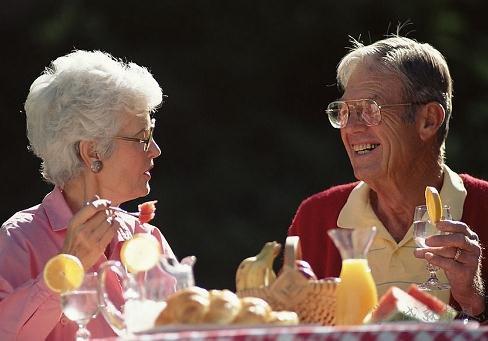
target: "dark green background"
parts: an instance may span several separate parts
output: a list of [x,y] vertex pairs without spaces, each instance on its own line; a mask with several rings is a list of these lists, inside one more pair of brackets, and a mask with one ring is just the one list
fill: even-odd
[[[196,271],[197,284],[207,288],[234,288],[235,269],[243,258],[256,254],[266,241],[275,240],[282,242],[297,206],[307,196],[332,185],[354,180],[337,131],[330,126],[322,111],[328,102],[340,96],[335,85],[335,67],[347,50],[349,35],[367,42],[379,40],[386,33],[395,32],[397,23],[412,22],[401,31],[410,37],[433,44],[446,56],[454,79],[454,114],[447,146],[447,160],[452,169],[488,178],[488,153],[485,148],[488,138],[484,133],[488,122],[488,26],[486,20],[487,6],[484,1],[397,0],[393,1],[309,1],[305,0],[257,1],[170,0],[148,1],[49,1],[1,0],[0,13],[2,79],[0,92],[2,140],[2,202],[0,217],[2,222],[18,210],[37,204],[50,189],[37,172],[41,162],[26,150],[25,117],[21,112],[30,84],[51,60],[74,49],[99,49],[149,67],[168,96],[166,103],[159,111],[156,138],[164,153],[156,162],[149,199],[159,199],[156,223],[160,228],[179,257],[191,254],[198,256]],[[125,206],[134,210],[139,200]]]

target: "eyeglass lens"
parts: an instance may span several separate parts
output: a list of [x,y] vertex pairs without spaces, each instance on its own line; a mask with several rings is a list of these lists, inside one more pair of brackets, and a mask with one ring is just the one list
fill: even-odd
[[355,115],[355,118],[366,123],[367,126],[378,125],[381,119],[380,110],[375,101],[367,99],[363,100],[353,101],[348,102],[338,101],[330,103],[327,109],[327,112],[332,125],[337,128],[342,128],[346,126],[350,115]]
[[153,136],[154,126],[152,126],[149,130],[149,134],[147,139],[145,143],[144,144],[144,151],[148,151],[150,145],[152,141]]

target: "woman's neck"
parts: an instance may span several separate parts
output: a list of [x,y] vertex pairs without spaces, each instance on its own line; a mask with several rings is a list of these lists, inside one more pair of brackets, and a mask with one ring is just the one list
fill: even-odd
[[80,210],[85,204],[87,202],[94,199],[96,195],[100,195],[97,190],[97,186],[93,183],[93,179],[86,178],[90,176],[83,173],[78,176],[68,181],[63,188],[63,194],[66,201],[68,205],[74,214]]

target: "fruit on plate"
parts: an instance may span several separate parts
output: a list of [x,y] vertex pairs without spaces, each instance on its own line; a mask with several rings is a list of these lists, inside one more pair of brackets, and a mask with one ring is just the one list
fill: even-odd
[[[376,308],[366,316],[364,323],[374,323],[403,321],[437,322],[443,320],[450,320],[456,316],[445,313],[453,308],[441,307],[441,304],[448,306],[441,301],[431,297],[428,293],[423,292],[421,297],[417,288],[408,289],[415,295],[422,298],[420,300],[397,287],[392,286],[388,290],[381,298]],[[443,312],[442,316],[438,313]]]
[[431,295],[427,292],[420,290],[415,284],[411,284],[407,290],[407,293],[418,300],[424,304],[432,311],[439,315],[440,320],[451,320],[455,318],[458,312],[449,305],[445,303],[435,296]]
[[139,216],[139,220],[141,224],[142,224],[146,223],[150,221],[155,217],[155,212],[156,208],[155,204],[158,202],[155,199],[154,201],[150,201],[142,203],[143,204],[138,205]]
[[427,186],[425,190],[426,205],[429,218],[432,223],[435,224],[442,218],[442,204],[440,196],[436,188],[431,186]]
[[46,264],[43,271],[43,275],[44,281],[50,290],[56,293],[62,293],[76,289],[82,284],[85,272],[81,261],[75,256],[68,254],[58,254],[50,259]]
[[239,266],[236,273],[236,290],[239,291],[271,285],[277,277],[273,269],[273,264],[274,260],[281,250],[281,244],[275,241],[272,242],[267,242],[258,255],[244,259]]
[[152,268],[159,260],[161,253],[161,248],[158,240],[152,235],[148,233],[137,233],[131,238],[123,243],[120,253],[120,257],[122,262],[129,272],[133,272],[146,271]]

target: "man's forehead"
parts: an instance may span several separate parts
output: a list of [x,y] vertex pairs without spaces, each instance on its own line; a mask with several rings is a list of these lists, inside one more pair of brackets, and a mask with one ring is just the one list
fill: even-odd
[[357,66],[351,75],[346,85],[345,84],[342,100],[363,99],[369,99],[380,100],[391,97],[401,96],[402,84],[399,78],[390,72],[382,72],[366,66],[366,67]]

